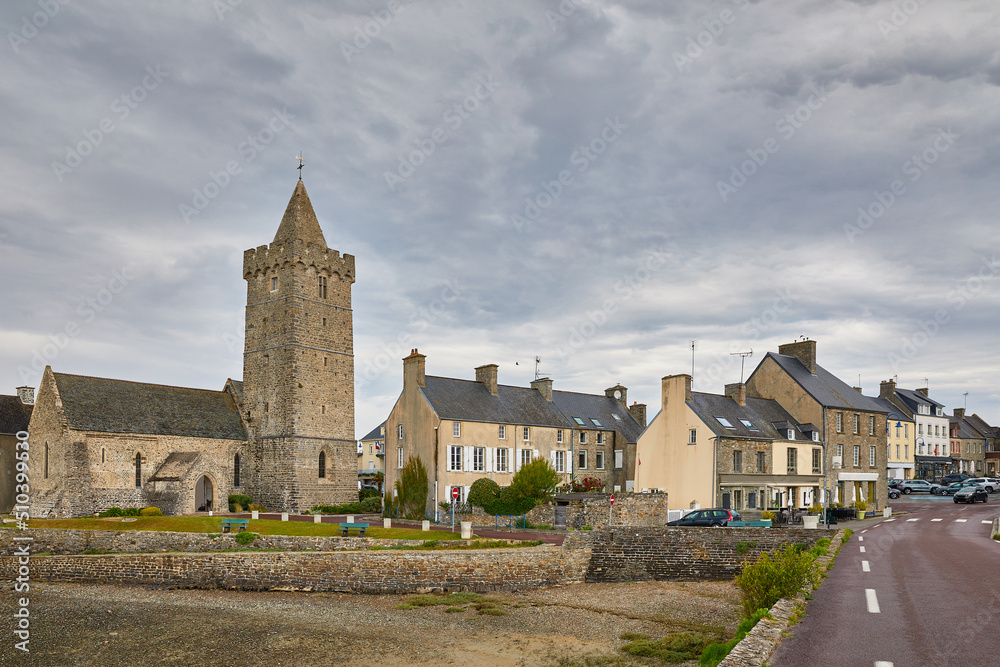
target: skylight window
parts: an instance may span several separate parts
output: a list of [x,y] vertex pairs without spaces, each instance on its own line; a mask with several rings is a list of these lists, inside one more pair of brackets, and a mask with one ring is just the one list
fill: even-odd
[[746,419],[740,419],[741,423],[747,428],[751,430],[759,430],[753,423]]
[[613,418],[618,421],[622,421],[622,417],[616,413],[613,413]]
[[598,419],[592,418],[591,419],[591,423],[592,421],[594,425],[598,427],[602,427],[602,425]]
[[716,418],[719,423],[723,425],[725,427],[730,429],[734,429],[735,428],[726,418],[717,416]]
[[577,417],[573,417],[574,421],[579,425],[584,426],[585,424],[583,420],[581,418]]

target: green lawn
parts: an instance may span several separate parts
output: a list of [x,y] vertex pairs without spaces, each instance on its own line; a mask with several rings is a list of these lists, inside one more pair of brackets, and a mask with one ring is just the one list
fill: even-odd
[[[30,528],[96,530],[133,530],[208,533],[221,533],[221,517],[189,517],[162,516],[158,517],[136,517],[134,521],[124,522],[119,519],[80,518],[72,519],[34,519],[29,522]],[[248,531],[264,535],[325,536],[340,536],[340,530],[337,524],[290,521],[250,519]],[[457,540],[461,538],[460,533],[441,531],[424,531],[408,528],[394,528],[388,529],[372,526],[367,531],[366,536],[383,539],[432,540]]]

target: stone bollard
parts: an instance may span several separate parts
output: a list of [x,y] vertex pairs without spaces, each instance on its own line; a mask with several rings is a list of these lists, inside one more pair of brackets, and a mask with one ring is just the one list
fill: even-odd
[[386,530],[387,529],[391,528],[391,518],[383,518],[383,526]]
[[346,523],[354,523],[355,521],[355,516],[353,515],[347,515],[346,518]]
[[472,539],[472,522],[462,521],[461,524],[461,539]]
[[251,518],[255,520],[259,520],[259,511],[255,510],[251,512]]
[[883,513],[884,518],[888,518],[891,517],[892,513],[892,508],[888,506],[884,508]]
[[287,521],[289,520],[289,516],[287,512],[282,512],[281,515],[281,521]]
[[208,516],[211,517],[213,516],[213,511],[211,510],[208,511]]
[[314,516],[314,523],[322,523],[322,515],[318,514]]
[[808,529],[817,529],[820,517],[817,515],[807,515],[802,517],[803,524],[803,528]]
[[429,531],[430,529],[430,521],[428,520],[423,520],[422,523],[422,531]]

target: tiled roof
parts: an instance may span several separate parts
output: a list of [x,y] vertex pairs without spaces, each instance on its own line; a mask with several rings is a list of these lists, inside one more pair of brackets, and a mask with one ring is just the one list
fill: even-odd
[[[427,376],[422,392],[441,419],[530,426],[546,426],[560,428],[585,428],[589,430],[615,430],[622,434],[627,442],[635,442],[642,430],[631,414],[613,399],[605,396],[553,390],[553,402],[548,401],[536,389],[499,385],[497,396],[493,396],[483,384],[477,381]],[[581,427],[572,417],[580,417],[585,423]],[[596,425],[594,419],[601,425]]]
[[53,373],[70,429],[76,430],[125,433],[186,436],[223,439],[246,440],[247,434],[229,392],[167,386],[93,377]]
[[[692,397],[688,404],[692,409],[717,436],[735,438],[748,438],[778,440],[787,440],[786,428],[795,428],[795,440],[811,440],[811,435],[807,434],[787,412],[774,400],[747,397],[746,406],[741,406],[734,400],[728,396],[698,392],[692,392]],[[719,421],[719,417],[726,419],[733,428],[727,427]],[[745,425],[742,420],[748,420],[755,428],[751,428]]]
[[12,435],[27,429],[30,419],[32,409],[31,405],[23,405],[19,397],[17,396],[0,395],[0,434],[8,434]]
[[366,435],[359,440],[365,441],[376,440],[384,437],[384,432],[383,430],[386,424],[386,421],[383,421],[380,425],[376,427]]
[[883,406],[845,383],[821,366],[817,365],[815,375],[811,374],[797,357],[768,352],[767,356],[772,359],[811,396],[822,406],[874,412],[888,412]]

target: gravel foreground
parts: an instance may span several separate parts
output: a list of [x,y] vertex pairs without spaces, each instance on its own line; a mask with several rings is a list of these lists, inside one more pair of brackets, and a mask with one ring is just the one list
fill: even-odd
[[565,585],[515,593],[491,593],[504,615],[479,615],[470,607],[460,612],[448,612],[445,605],[403,610],[395,608],[411,596],[205,590],[159,590],[125,586],[65,584],[32,584],[30,654],[15,649],[11,616],[16,594],[5,584],[2,607],[7,629],[0,640],[0,664],[5,665],[407,665],[617,665],[650,664],[623,657],[621,633],[645,633],[655,638],[672,631],[722,627],[731,637],[740,616],[737,588],[730,582],[679,583],[669,582]]

